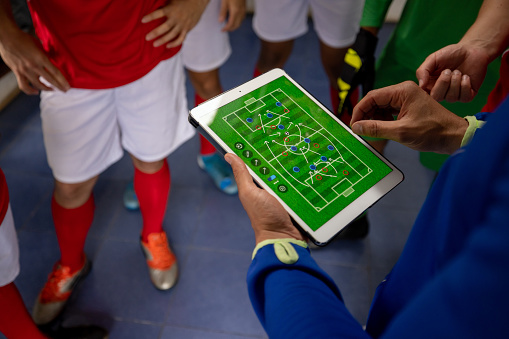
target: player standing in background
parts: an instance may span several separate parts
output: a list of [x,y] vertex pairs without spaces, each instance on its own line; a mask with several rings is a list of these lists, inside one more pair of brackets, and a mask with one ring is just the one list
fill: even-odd
[[[223,92],[219,76],[219,68],[224,64],[231,54],[231,47],[229,42],[228,33],[238,28],[245,16],[245,0],[211,0],[207,6],[198,23],[187,35],[182,45],[182,54],[183,62],[195,92],[195,106]],[[208,142],[203,136],[199,134],[200,142],[200,153],[198,157],[198,164],[212,179],[217,188],[227,194],[237,194],[237,188],[231,168],[217,152],[213,145]],[[139,204],[131,182],[127,187],[123,199],[125,207],[130,210],[138,210]]]
[[[339,81],[347,84],[345,90],[351,93],[356,89],[358,84],[364,84],[374,78],[374,88],[380,88],[399,83],[407,80],[416,81],[416,70],[429,54],[445,46],[457,42],[475,21],[483,0],[408,0],[392,35],[377,61],[375,77],[374,57],[377,41],[376,37],[385,20],[386,15],[393,0],[366,0],[361,22],[361,30],[352,51],[345,60],[345,64]],[[497,81],[501,59],[497,59],[489,66],[485,82],[479,90],[476,99],[468,103],[455,103],[441,102],[444,107],[462,117],[479,112],[486,102],[489,93]],[[421,164],[437,172],[443,163],[447,159],[447,155],[427,152],[420,152]],[[382,153],[388,140],[365,137],[372,146]],[[350,107],[342,112],[342,121],[349,124],[352,111]],[[373,88],[368,86],[363,86],[363,95]],[[350,102],[345,94],[341,104]],[[457,72],[452,72],[451,77],[458,78]]]
[[[224,64],[231,54],[231,47],[229,42],[228,33],[238,28],[245,17],[245,0],[211,0],[197,25],[187,36],[182,47],[183,62],[190,80],[195,91],[195,106],[223,92],[219,76],[219,68]],[[210,175],[218,189],[227,194],[237,194],[237,186],[230,166],[224,160],[223,156],[219,155],[213,145],[200,134],[200,153],[198,157],[198,165]]]
[[[319,38],[321,61],[329,81],[332,106],[332,111],[336,113],[339,103],[339,94],[337,82],[343,64],[343,60],[348,49],[354,42],[357,33],[364,3],[364,0],[254,0],[254,7],[253,28],[261,43],[261,48],[254,72],[255,77],[274,68],[283,68],[291,53],[295,39],[305,34],[309,28],[307,22],[309,11],[312,15],[313,24]],[[359,238],[366,236],[368,232],[367,219],[363,216],[355,221],[352,225],[344,229],[340,237]]]
[[170,187],[170,173],[166,157],[194,133],[186,118],[187,107],[184,70],[179,49],[187,33],[198,21],[208,1],[204,0],[173,1],[168,4],[165,0],[129,1],[112,0],[89,1],[31,0],[29,5],[40,44],[18,28],[11,16],[8,0],[0,0],[0,54],[15,74],[20,88],[27,94],[38,94],[41,90],[41,113],[44,140],[49,164],[55,179],[55,188],[52,201],[52,212],[61,254],[36,302],[33,314],[36,324],[49,323],[59,315],[69,298],[77,281],[85,275],[91,265],[84,252],[85,240],[93,220],[95,206],[92,191],[100,173],[121,158],[125,149],[130,154],[135,167],[134,184],[140,203],[143,221],[140,243],[147,260],[150,278],[158,289],[169,289],[175,284],[178,276],[177,260],[170,249],[162,226]]

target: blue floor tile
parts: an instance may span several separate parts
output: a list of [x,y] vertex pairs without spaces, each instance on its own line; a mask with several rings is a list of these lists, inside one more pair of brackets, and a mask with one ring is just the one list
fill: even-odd
[[225,252],[220,249],[213,251],[196,249],[191,251],[183,265],[179,283],[175,288],[175,297],[168,306],[168,313],[165,323],[174,326],[229,333],[240,335],[263,335],[263,330],[250,306],[245,281],[246,271],[250,261],[250,255]]
[[0,160],[0,168],[7,170],[12,169],[21,172],[51,176],[51,171],[48,165],[43,141],[42,131],[40,130],[25,129],[12,141],[12,147],[7,148],[2,152],[2,156]]
[[227,339],[256,338],[266,338],[266,336],[252,336],[238,335],[227,333],[221,332],[205,331],[193,329],[176,327],[166,326],[160,338],[161,339],[201,339],[205,338],[210,339]]
[[[53,191],[53,180],[49,177],[12,169],[3,169],[7,179],[8,187],[13,188],[9,190],[10,196],[10,200],[14,219],[17,229],[22,229],[27,224],[34,222],[33,218],[37,213],[40,208],[49,209],[48,203]],[[46,219],[41,221],[37,220],[39,224],[37,230],[45,229],[47,225],[52,227],[51,219]]]
[[115,321],[112,326],[110,332],[108,339],[134,339],[138,338],[149,339],[161,339],[161,326],[142,323],[129,322],[123,321]]
[[169,303],[175,291],[160,291],[155,288],[150,281],[146,264],[138,241],[127,242],[112,240],[105,240],[94,259],[92,271],[82,285],[82,289],[71,309],[76,309],[87,312],[92,312],[100,310],[114,318],[133,321],[135,320],[162,323],[165,318]]
[[227,196],[215,189],[209,191],[203,203],[203,216],[200,220],[196,237],[193,243],[194,246],[201,247],[241,251],[248,253],[254,248],[254,233],[250,225],[250,221],[237,196]]

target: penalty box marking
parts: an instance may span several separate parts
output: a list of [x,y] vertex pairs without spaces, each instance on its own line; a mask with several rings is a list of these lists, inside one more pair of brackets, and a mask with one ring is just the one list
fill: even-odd
[[[240,110],[245,109],[252,114],[256,111],[266,106],[265,102],[263,100],[265,97],[270,96],[275,100],[279,100],[272,94],[275,92],[282,92],[288,99],[289,97],[282,90],[278,89],[269,93],[258,99],[256,99],[253,97],[245,101],[245,106],[244,106],[229,114],[223,117],[223,120],[229,124],[227,120],[228,117],[233,114],[252,132],[256,132],[257,130],[256,128],[254,129],[246,123],[245,119],[243,119],[237,114]],[[283,117],[290,119],[285,116],[289,113],[278,114],[280,113],[272,113],[278,116],[268,122],[268,123],[264,124],[260,121],[261,124],[265,127],[270,126],[270,122],[279,118],[280,119]],[[263,102],[263,105],[259,107],[252,111],[247,107],[247,106],[252,104],[257,101]],[[282,107],[286,109],[283,105]],[[281,124],[281,120],[280,121]]]

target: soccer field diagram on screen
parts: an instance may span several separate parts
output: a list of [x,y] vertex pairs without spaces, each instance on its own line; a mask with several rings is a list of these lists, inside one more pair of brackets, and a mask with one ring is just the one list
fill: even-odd
[[266,85],[220,108],[210,125],[211,129],[227,143],[266,184],[314,230],[318,228],[388,174],[392,169],[370,151],[290,81],[283,76]]

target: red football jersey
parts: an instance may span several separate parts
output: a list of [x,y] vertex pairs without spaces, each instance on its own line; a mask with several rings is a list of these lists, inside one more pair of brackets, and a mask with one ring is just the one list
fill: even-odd
[[155,48],[152,41],[146,41],[145,36],[153,29],[165,21],[165,17],[145,24],[141,22],[142,17],[165,5],[166,0],[49,0],[28,0],[36,32],[49,58],[59,69],[74,88],[97,89],[113,88],[127,84],[144,76],[161,61],[169,58],[176,54],[181,46],[167,50],[165,45]]

